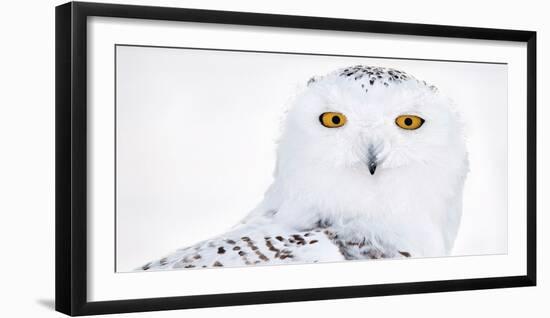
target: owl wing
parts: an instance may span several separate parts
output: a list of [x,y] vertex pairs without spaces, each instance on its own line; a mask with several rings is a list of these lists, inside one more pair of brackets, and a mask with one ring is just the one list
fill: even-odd
[[232,267],[255,265],[275,265],[291,263],[308,263],[342,261],[344,257],[339,248],[326,233],[323,229],[313,229],[309,231],[293,231],[279,227],[256,225],[243,225],[233,231],[179,250],[159,260],[148,263],[138,269],[143,270],[157,270],[187,268]]
[[342,239],[330,228],[316,228],[306,231],[294,231],[290,229],[272,225],[250,225],[244,224],[234,230],[219,236],[179,250],[165,257],[142,266],[137,270],[163,270],[187,268],[236,267],[254,265],[276,265],[293,263],[298,264],[328,262],[334,262],[349,260],[411,257],[406,251],[400,251],[369,240],[355,241]]

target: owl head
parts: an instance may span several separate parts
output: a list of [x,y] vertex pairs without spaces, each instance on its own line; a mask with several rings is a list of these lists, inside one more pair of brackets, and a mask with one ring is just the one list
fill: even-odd
[[314,168],[328,170],[352,170],[356,173],[363,171],[372,179],[381,178],[391,172],[430,167],[450,165],[454,162],[464,160],[466,155],[461,121],[450,100],[442,95],[437,88],[402,71],[388,68],[358,65],[337,70],[323,77],[315,77],[309,80],[307,87],[296,99],[287,116],[279,149],[279,169],[294,170]]
[[451,102],[433,86],[402,71],[388,68],[359,65],[337,70],[325,76],[312,78],[305,89],[297,96],[287,114],[277,152],[277,164],[275,179],[258,211],[270,211],[280,221],[301,229],[310,228],[319,222],[336,226],[350,237],[362,237],[366,234],[383,235],[385,239],[420,255],[439,255],[449,252],[456,236],[462,212],[462,192],[468,168],[467,154],[460,116]]

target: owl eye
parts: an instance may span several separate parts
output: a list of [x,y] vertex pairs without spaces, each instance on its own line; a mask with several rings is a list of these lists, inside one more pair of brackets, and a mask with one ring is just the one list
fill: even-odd
[[403,129],[410,130],[415,130],[421,127],[425,121],[424,119],[418,116],[412,115],[400,115],[402,116],[398,116],[395,120],[396,125]]
[[326,113],[321,114],[319,118],[320,121],[322,125],[328,128],[336,128],[341,127],[346,124],[347,119],[345,115],[341,113],[333,112],[324,112]]

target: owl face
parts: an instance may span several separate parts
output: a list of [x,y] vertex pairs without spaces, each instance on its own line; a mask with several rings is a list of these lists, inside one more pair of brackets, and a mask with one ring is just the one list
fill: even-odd
[[282,151],[292,153],[292,165],[313,166],[328,169],[350,169],[368,172],[373,177],[383,175],[385,172],[415,166],[428,166],[432,164],[441,164],[455,156],[463,157],[464,147],[460,121],[449,100],[442,96],[435,88],[401,71],[383,68],[363,66],[358,66],[339,70],[319,79],[311,80],[304,92],[298,96],[293,106],[289,111],[281,144]]

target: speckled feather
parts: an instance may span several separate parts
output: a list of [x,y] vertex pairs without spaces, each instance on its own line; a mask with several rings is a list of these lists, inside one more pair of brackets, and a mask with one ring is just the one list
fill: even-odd
[[[391,85],[398,84],[408,81],[414,81],[417,83],[427,87],[436,93],[437,89],[434,85],[430,85],[425,81],[417,79],[414,77],[403,71],[391,68],[373,66],[359,65],[354,66],[335,71],[340,77],[359,82],[364,90],[368,92],[369,88],[368,86],[382,85],[388,87]],[[316,81],[313,77],[308,83],[310,84]]]
[[253,265],[276,265],[294,263],[305,263],[334,262],[346,260],[373,259],[403,257],[410,257],[409,253],[381,246],[369,241],[355,242],[343,240],[329,228],[316,228],[306,231],[274,231],[267,226],[253,227],[246,225],[242,225],[238,229],[223,235],[179,250],[158,260],[143,265],[139,270],[159,270],[187,268],[235,267]]

